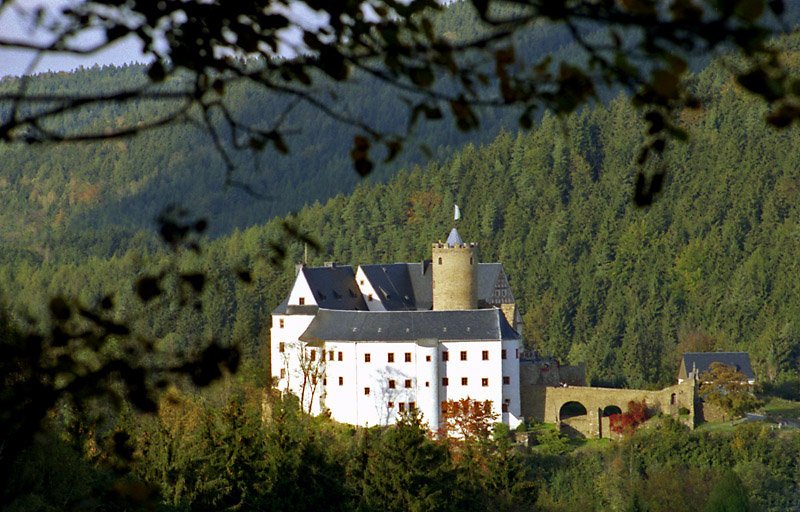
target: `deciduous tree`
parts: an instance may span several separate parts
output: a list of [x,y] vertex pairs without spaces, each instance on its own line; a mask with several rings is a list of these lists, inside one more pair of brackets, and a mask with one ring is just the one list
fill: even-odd
[[703,400],[716,405],[735,416],[739,416],[758,407],[761,403],[753,393],[747,377],[733,366],[715,362],[710,365],[708,370],[700,375],[700,394]]
[[493,412],[491,400],[479,401],[468,397],[458,400],[447,400],[442,406],[442,427],[447,435],[455,436],[465,440],[474,440],[487,439],[491,432],[491,428],[497,418],[497,414]]

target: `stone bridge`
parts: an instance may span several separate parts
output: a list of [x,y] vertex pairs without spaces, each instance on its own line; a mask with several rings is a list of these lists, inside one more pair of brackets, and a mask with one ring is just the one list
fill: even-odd
[[677,417],[683,407],[690,413],[682,418],[690,427],[694,426],[695,383],[691,380],[657,391],[574,386],[561,387],[534,385],[527,381],[523,373],[521,380],[522,413],[524,417],[541,422],[556,424],[569,433],[598,438],[610,436],[608,415],[625,412],[629,401],[645,401],[651,414],[663,413]]

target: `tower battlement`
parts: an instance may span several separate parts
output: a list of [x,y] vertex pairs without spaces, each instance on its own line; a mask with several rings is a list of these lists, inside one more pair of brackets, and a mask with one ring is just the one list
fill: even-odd
[[478,244],[473,242],[457,244],[458,245],[449,245],[446,243],[439,241],[431,245],[435,249],[470,249],[477,248]]

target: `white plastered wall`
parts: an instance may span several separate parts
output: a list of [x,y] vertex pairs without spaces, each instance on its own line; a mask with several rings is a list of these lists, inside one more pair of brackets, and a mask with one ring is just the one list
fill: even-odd
[[303,300],[303,305],[318,305],[309,284],[302,270],[297,275],[296,279],[289,296],[288,303],[290,305],[300,305],[301,297]]
[[370,311],[386,311],[381,298],[377,291],[367,277],[360,266],[356,272],[356,281],[365,302]]
[[[279,390],[291,392],[299,397],[305,395],[304,410],[309,410],[307,405],[312,404],[311,411],[315,414],[321,412],[319,405],[320,394],[323,390],[321,383],[317,386],[314,396],[310,396],[308,384],[306,388],[307,393],[303,393],[303,371],[301,367],[301,352],[306,343],[299,341],[300,335],[306,330],[313,319],[315,315],[273,315],[270,333],[271,347],[271,373]],[[281,351],[281,343],[283,343],[283,351]],[[324,371],[324,366],[319,368]],[[280,326],[283,320],[283,327]]]

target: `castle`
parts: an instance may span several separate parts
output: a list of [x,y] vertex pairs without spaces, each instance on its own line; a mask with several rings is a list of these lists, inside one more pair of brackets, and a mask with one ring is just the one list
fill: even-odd
[[304,409],[311,414],[328,414],[339,422],[362,426],[391,425],[405,411],[419,409],[429,429],[436,432],[441,427],[442,411],[449,400],[490,401],[497,419],[513,429],[525,419],[556,424],[560,429],[590,437],[610,437],[610,415],[622,413],[628,402],[645,400],[651,412],[671,415],[694,427],[697,384],[695,377],[658,391],[586,387],[584,366],[562,366],[553,358],[541,358],[533,351],[523,351],[521,317],[501,263],[479,263],[477,243],[464,243],[454,227],[445,242],[432,243],[431,260],[415,263],[360,265],[355,271],[349,266],[300,267],[289,295],[272,313],[271,340],[271,374],[278,389],[297,395]]
[[271,331],[272,375],[279,389],[297,394],[306,410],[313,414],[327,413],[337,421],[364,426],[392,424],[403,411],[419,409],[431,431],[440,428],[441,411],[447,401],[468,398],[479,401],[489,400],[498,419],[512,428],[521,423],[520,360],[522,350],[521,319],[504,270],[500,263],[479,263],[477,243],[464,243],[454,227],[445,242],[433,243],[430,262],[362,265],[355,271],[349,266],[300,267],[288,297],[273,311]]

